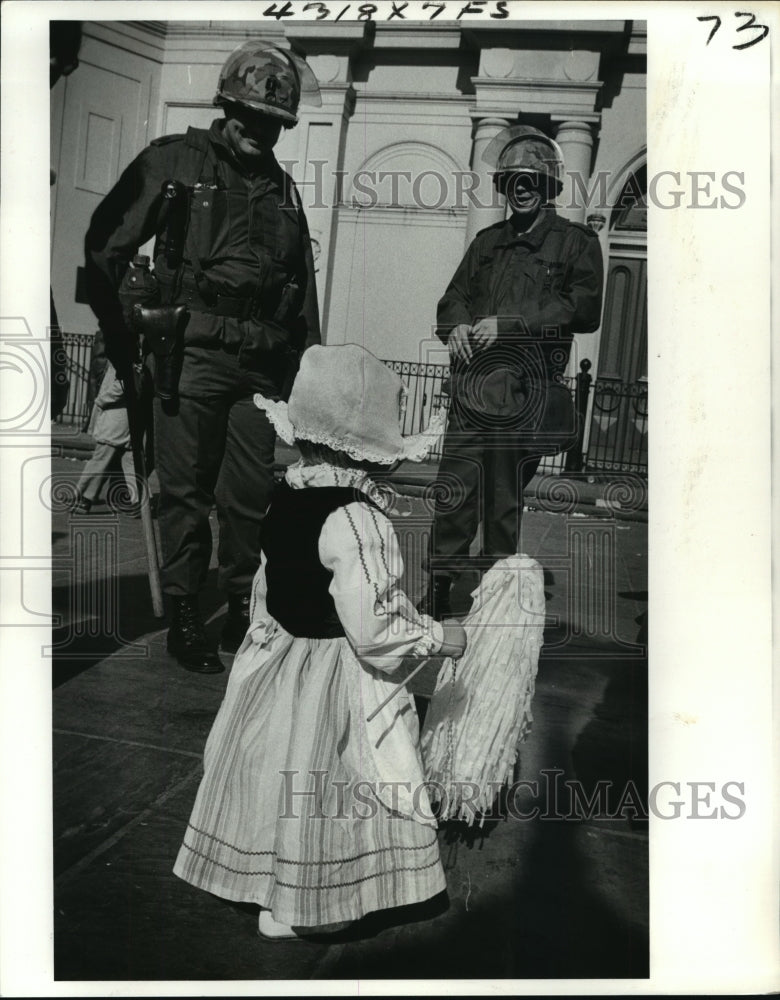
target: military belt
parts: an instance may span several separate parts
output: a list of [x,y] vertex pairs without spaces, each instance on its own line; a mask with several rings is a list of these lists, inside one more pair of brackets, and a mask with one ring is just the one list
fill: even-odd
[[234,318],[246,320],[257,315],[260,305],[258,296],[250,296],[236,297],[215,293],[205,298],[195,289],[183,288],[176,301],[185,304],[190,310],[217,316]]

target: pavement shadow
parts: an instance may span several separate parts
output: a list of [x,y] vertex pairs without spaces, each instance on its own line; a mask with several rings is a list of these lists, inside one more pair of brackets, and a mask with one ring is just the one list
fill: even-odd
[[305,939],[314,943],[323,943],[331,945],[356,943],[374,939],[380,934],[401,926],[406,927],[415,924],[427,925],[431,921],[447,912],[450,904],[446,889],[430,899],[420,903],[374,911],[344,930],[336,933],[326,935],[306,934]]
[[[121,652],[129,658],[144,659],[150,656],[148,636],[158,635],[167,628],[167,621],[154,616],[149,595],[147,575],[136,573],[121,573],[114,581],[100,581],[83,590],[66,583],[52,587],[52,608],[55,618],[63,623],[52,629],[52,684],[55,688],[107,658]],[[213,617],[226,601],[216,587],[217,569],[211,569],[200,597],[200,606],[205,621]],[[206,628],[217,639],[219,622],[211,622]]]
[[[512,974],[530,978],[643,978],[649,976],[649,962],[647,849],[645,844],[641,863],[632,857],[631,882],[606,879],[595,886],[593,860],[582,850],[584,824],[575,822],[540,822],[531,833],[532,844],[521,874],[514,880],[512,900],[504,909],[515,932],[516,951],[512,960]],[[491,929],[497,933],[496,921],[485,914],[485,942],[489,942]]]
[[[352,938],[361,945],[347,948],[323,978],[502,978],[538,979],[643,978],[649,976],[649,847],[646,821],[640,816],[647,803],[647,662],[641,647],[628,657],[621,642],[578,641],[579,656],[542,654],[538,686],[545,691],[545,711],[539,715],[515,776],[539,777],[539,769],[561,767],[561,785],[540,781],[539,792],[529,803],[522,795],[517,809],[508,809],[506,791],[482,824],[444,823],[439,837],[450,897],[450,908],[418,931],[403,926],[403,913],[398,913],[399,928],[393,936],[368,941],[370,926],[362,921]],[[594,800],[606,809],[589,813],[576,804],[563,780],[577,784],[588,800],[600,781],[608,784],[608,798]],[[597,684],[600,691],[591,707],[579,701]],[[526,818],[532,804],[539,809],[534,818]],[[489,839],[492,849],[481,850]]]
[[[540,796],[540,819],[523,825],[516,837],[527,840],[525,861],[512,883],[511,904],[506,908],[517,934],[517,950],[512,962],[517,975],[539,978],[643,978],[649,976],[649,901],[648,840],[643,836],[625,836],[627,816],[613,816],[611,826],[583,818],[567,795],[561,799],[558,786],[547,785],[547,793]],[[587,790],[599,780],[613,780],[617,791],[630,779],[647,796],[647,663],[603,661],[597,667],[610,675],[605,690],[571,749],[571,761],[576,781]],[[560,759],[560,750],[550,738],[540,747],[539,758],[546,761]],[[619,807],[620,797],[610,793],[608,809]]]
[[[553,647],[545,645],[541,652],[537,685],[567,683],[567,676],[573,671],[607,679],[601,700],[591,712],[589,720],[566,753],[571,755],[574,773],[566,775],[579,781],[586,798],[591,798],[599,782],[610,782],[610,801],[620,801],[621,794],[627,794],[625,818],[631,825],[641,829],[645,827],[648,786],[648,700],[646,647],[639,644],[627,647],[621,644],[583,640],[568,648],[562,638],[568,634],[565,626],[545,630],[545,641],[550,636],[565,651],[563,656],[556,655]],[[504,786],[489,812],[475,816],[473,823],[450,821],[443,824],[443,843],[450,846],[461,845],[468,849],[480,850],[510,812],[507,803],[508,787]],[[525,747],[521,744],[513,780],[519,780]],[[428,700],[423,698],[418,705],[418,713],[422,724]],[[639,815],[632,815],[632,797],[644,807]],[[560,750],[549,759],[561,760]],[[637,655],[624,658],[627,650]],[[536,727],[530,738],[535,739]]]
[[[616,837],[599,831],[594,824],[576,820],[523,822],[511,816],[494,823],[494,830],[512,841],[513,849],[501,860],[497,854],[480,860],[441,848],[452,898],[449,911],[419,929],[403,928],[390,938],[365,941],[371,928],[366,922],[359,947],[348,947],[323,978],[397,979],[428,978],[465,979],[536,979],[645,978],[649,976],[648,849],[646,837]],[[497,863],[506,869],[503,881],[493,869]],[[543,798],[538,803],[543,815],[550,804]]]
[[[647,868],[644,862],[636,866],[632,886],[622,889],[632,896],[628,908],[616,899],[616,887],[593,885],[593,861],[581,850],[582,824],[540,822],[517,830],[518,853],[523,858],[519,873],[511,873],[498,892],[494,882],[473,880],[467,899],[459,899],[445,915],[418,929],[406,927],[389,939],[362,940],[359,947],[348,947],[323,978],[366,979],[527,979],[646,978],[649,974],[649,939],[647,918]],[[369,925],[365,922],[365,937],[369,937]]]
[[[638,644],[647,645],[648,641],[648,613],[647,608],[645,608],[633,619],[637,627],[637,635],[635,640]],[[617,596],[622,599],[632,601],[646,605],[648,601],[648,591],[628,591],[618,592]]]
[[[646,829],[648,794],[648,674],[646,661],[634,663],[630,661],[613,670],[601,700],[594,710],[591,719],[578,736],[571,753],[575,776],[587,795],[593,795],[599,783],[608,782],[609,799],[615,809],[622,801],[625,807],[622,814],[633,829]],[[638,803],[639,810],[632,809],[632,803]]]

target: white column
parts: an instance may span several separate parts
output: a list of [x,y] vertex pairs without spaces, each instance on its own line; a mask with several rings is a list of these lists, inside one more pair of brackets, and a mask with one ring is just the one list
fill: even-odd
[[590,180],[590,169],[593,141],[591,125],[585,121],[565,120],[558,125],[556,139],[563,152],[565,167],[564,185],[563,190],[556,203],[558,213],[569,220],[584,223],[586,215],[587,186]]
[[469,203],[466,231],[466,245],[468,246],[478,231],[504,219],[506,212],[506,203],[504,197],[496,194],[492,180],[492,168],[482,160],[482,155],[489,144],[501,130],[507,127],[509,123],[506,119],[497,117],[484,117],[476,121],[472,152],[471,169],[476,175],[474,194]]
[[[556,139],[563,152],[565,168],[563,191],[556,201],[556,209],[559,215],[571,221],[586,223],[587,191],[590,182],[593,135],[591,123],[583,120],[557,119],[553,116],[553,124],[558,121]],[[593,334],[575,334],[566,374],[574,377],[579,371],[579,362],[586,356],[593,362],[597,360],[600,332]],[[589,431],[589,425],[586,425],[586,441]],[[605,254],[605,281],[607,268]]]
[[309,56],[307,60],[320,85],[322,104],[318,109],[301,105],[301,121],[296,131],[300,131],[298,154],[301,160],[303,182],[300,186],[300,192],[314,244],[318,297],[323,333],[326,329],[329,300],[329,288],[332,272],[332,248],[334,240],[339,188],[339,172],[342,168],[346,129],[354,108],[355,94],[350,79],[349,57],[345,55],[320,54]]

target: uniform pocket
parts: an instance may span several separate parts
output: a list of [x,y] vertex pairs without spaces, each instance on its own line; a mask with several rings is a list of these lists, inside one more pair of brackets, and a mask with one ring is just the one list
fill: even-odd
[[540,258],[534,258],[533,265],[534,278],[543,292],[557,292],[563,287],[566,270],[566,264],[558,260],[547,260]]

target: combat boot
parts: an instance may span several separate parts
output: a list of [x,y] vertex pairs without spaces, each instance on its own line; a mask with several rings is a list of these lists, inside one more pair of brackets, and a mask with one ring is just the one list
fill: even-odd
[[243,641],[250,623],[250,594],[234,594],[228,596],[228,614],[222,631],[220,647],[225,653],[235,653]]
[[171,597],[172,620],[167,637],[167,648],[169,653],[175,657],[181,666],[192,672],[204,674],[215,674],[223,671],[224,667],[213,645],[207,635],[199,614],[197,596],[190,595],[183,597]]

